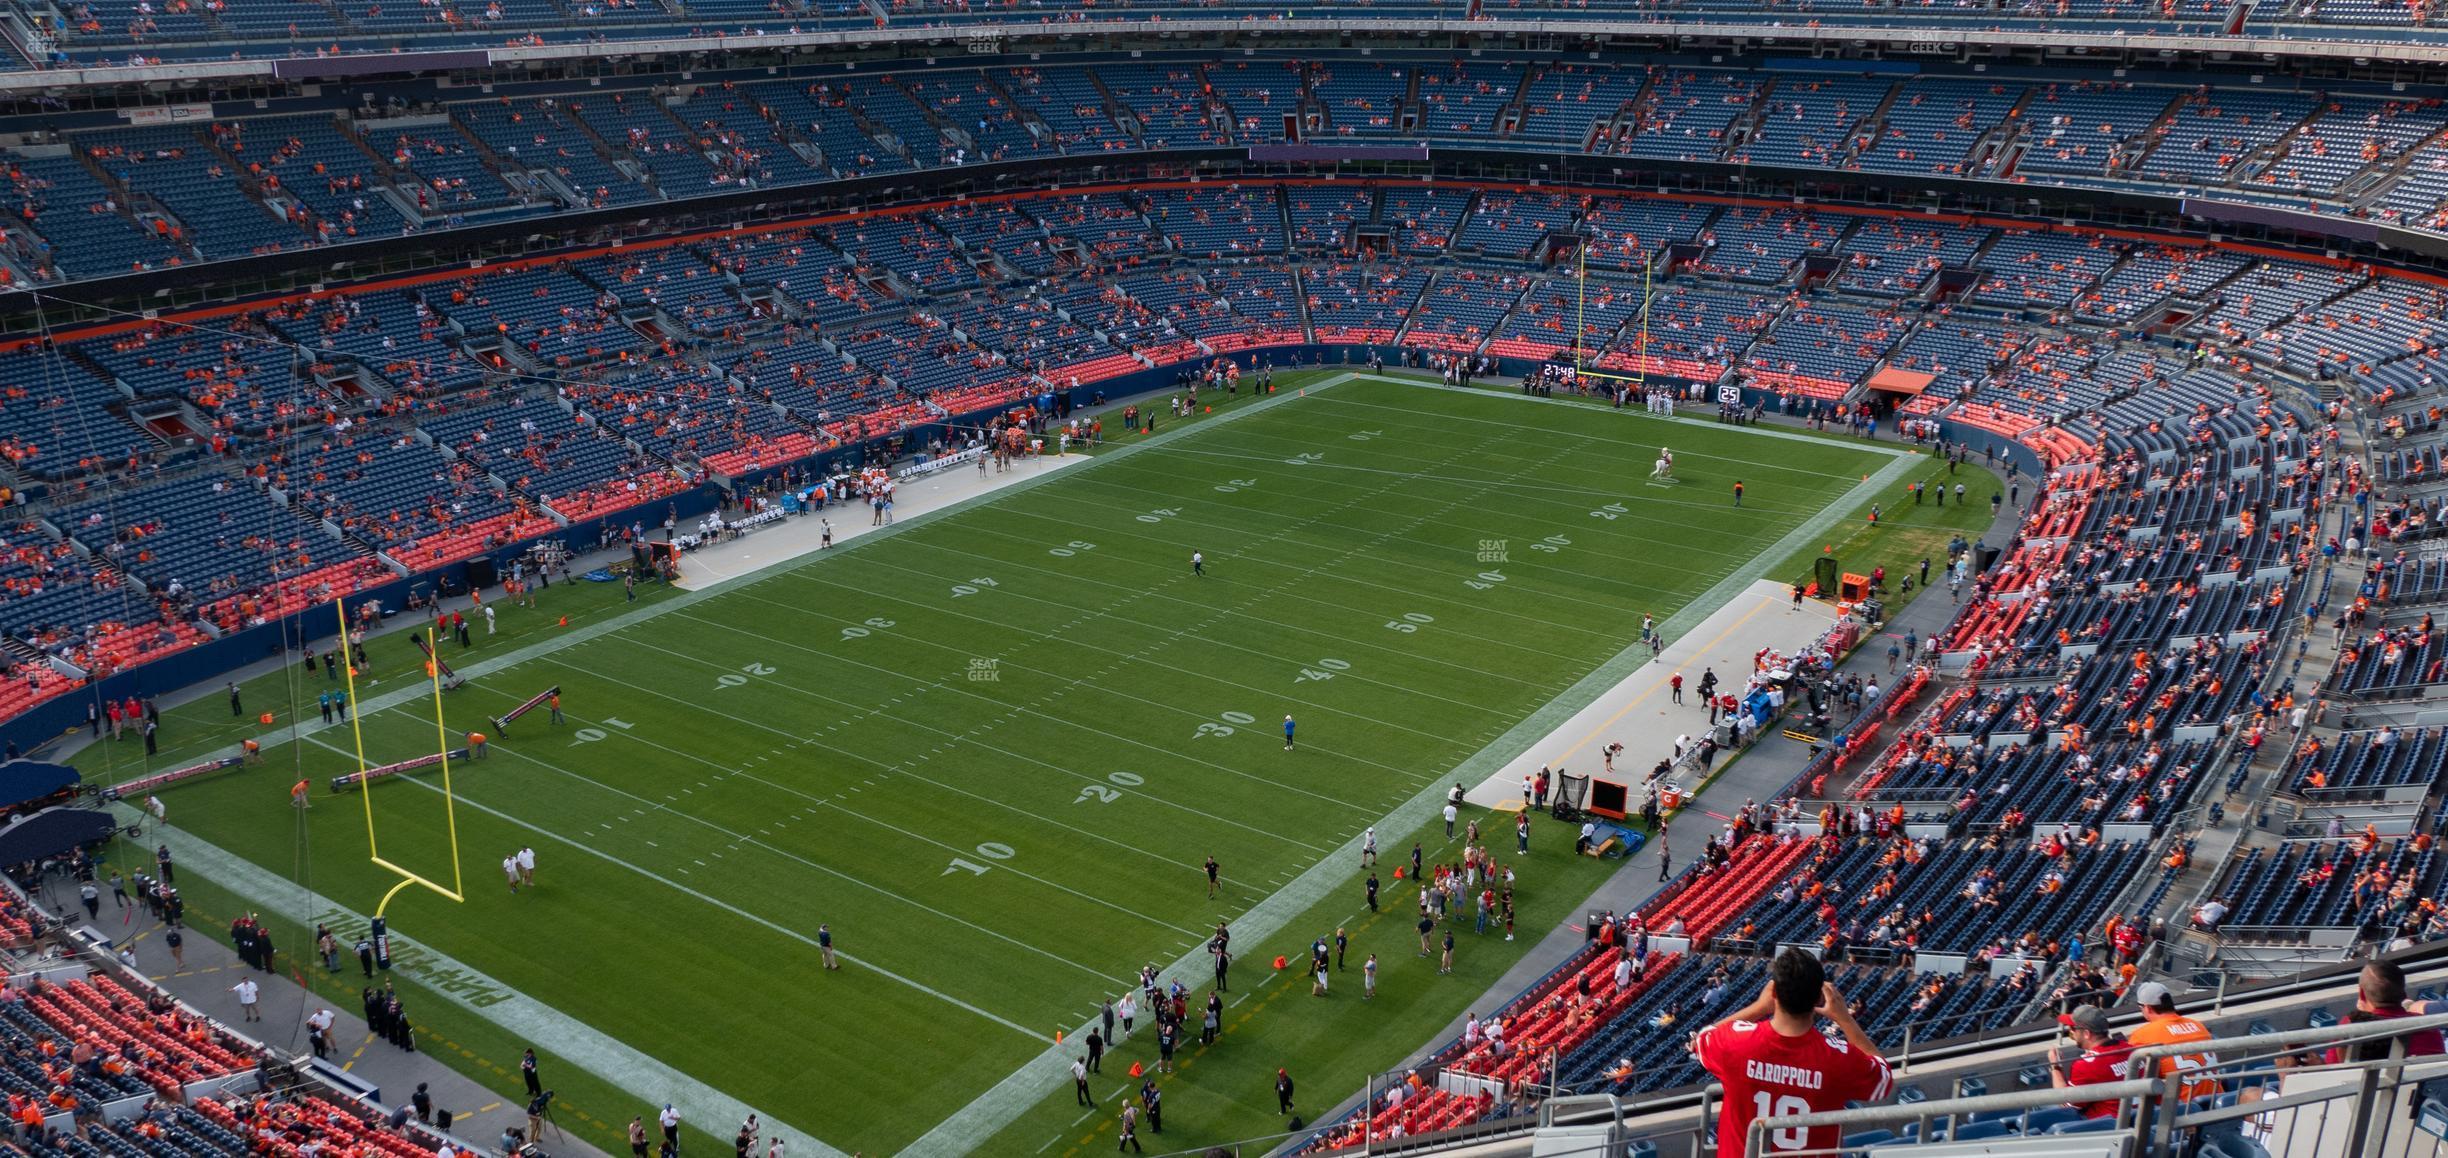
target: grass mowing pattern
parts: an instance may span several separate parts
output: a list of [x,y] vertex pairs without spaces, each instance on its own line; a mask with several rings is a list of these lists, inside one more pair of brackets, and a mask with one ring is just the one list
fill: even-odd
[[[1625,646],[1644,612],[1669,613],[1885,460],[1861,449],[1359,380],[777,572],[705,601],[474,682],[449,700],[455,732],[558,682],[569,718],[558,730],[532,716],[456,780],[472,902],[461,907],[413,890],[391,906],[394,926],[844,1150],[891,1151],[1009,1072],[1147,961],[1169,962]],[[315,887],[369,907],[389,882],[364,861],[365,827],[353,800],[318,800],[302,852],[292,848],[285,775],[235,774],[175,791],[173,821],[280,873],[310,863]],[[1323,1040],[1292,1023],[1247,1073],[1218,1079],[1205,1114],[1188,1073],[1168,1106],[1168,1144],[1281,1128],[1262,1079],[1277,1064],[1303,1065],[1309,1105],[1324,1106],[1421,1036]],[[424,778],[376,786],[385,854],[435,877],[443,872],[439,786]],[[1415,967],[1399,925],[1382,953],[1394,1016],[1432,1028],[1466,990],[1392,983]],[[1573,903],[1602,869],[1560,857],[1524,878],[1526,916]],[[364,721],[370,759],[431,750],[434,723],[409,706]],[[513,898],[495,875],[501,856],[525,843],[541,854],[540,890]],[[821,975],[810,940],[822,920],[860,965]],[[1660,438],[1677,447],[1681,487],[1644,485]],[[1300,928],[1283,947],[1237,944],[1251,982],[1261,960],[1316,935]],[[303,763],[317,777],[350,767],[339,751],[309,745]],[[1226,885],[1210,902],[1198,865],[1212,853]],[[1279,721],[1298,717],[1300,744],[1285,752]],[[1245,1027],[1260,1044],[1279,1032],[1259,1018]],[[1746,507],[1728,505],[1732,477],[1746,481]]]

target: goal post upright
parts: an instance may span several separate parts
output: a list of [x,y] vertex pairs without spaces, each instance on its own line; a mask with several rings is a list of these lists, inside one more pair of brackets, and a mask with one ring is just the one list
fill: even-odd
[[1572,345],[1575,375],[1631,383],[1636,387],[1646,387],[1650,344],[1653,291],[1654,255],[1643,253],[1643,282],[1639,319],[1639,340],[1636,349],[1636,369],[1632,375],[1621,375],[1590,369],[1591,360],[1588,356],[1586,318],[1587,288],[1587,250],[1596,238],[1603,235],[1593,225],[1588,232],[1578,234],[1575,247],[1575,275],[1577,286],[1576,324]]
[[449,735],[443,712],[440,664],[436,659],[438,643],[428,626],[426,671],[432,688],[452,882],[448,887],[420,873],[389,860],[381,854],[370,786],[362,778],[369,769],[363,735],[363,717],[355,685],[357,671],[345,597],[334,602],[341,636],[340,658],[344,663],[346,695],[368,838],[368,858],[372,864],[401,877],[382,897],[372,915],[379,921],[390,903],[402,890],[418,885],[455,903],[465,903],[464,882],[455,816],[455,795],[451,784]]

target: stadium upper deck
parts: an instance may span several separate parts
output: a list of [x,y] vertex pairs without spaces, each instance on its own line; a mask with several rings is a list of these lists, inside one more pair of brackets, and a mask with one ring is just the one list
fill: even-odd
[[[566,92],[229,118],[221,106],[197,106],[213,120],[70,130],[0,150],[0,284],[58,284],[239,260],[482,228],[543,226],[554,215],[651,213],[772,192],[813,195],[841,181],[953,182],[979,162],[1073,167],[1194,149],[1240,153],[1272,146],[1429,148],[1441,158],[1575,155],[1582,166],[1718,167],[1747,174],[1858,174],[1863,181],[1929,180],[1992,195],[2045,186],[2067,197],[2137,195],[2218,202],[2229,217],[2280,211],[2293,227],[2354,238],[2383,227],[2448,238],[2448,92],[2340,83],[2269,92],[2239,80],[2216,86],[2060,72],[1988,76],[1731,69],[1523,58],[1366,61],[1331,58],[1096,65],[927,67],[777,80]],[[1615,223],[1633,248],[1691,240],[1690,231],[1666,220]],[[1307,244],[1331,239],[1335,204],[1297,205],[1290,225]],[[2136,270],[2115,292],[2153,289],[2160,277],[2214,282],[2232,269]],[[1859,256],[1845,276],[1873,290],[1895,272],[1878,255]],[[1899,257],[1930,237],[1898,235],[1886,249]],[[872,264],[895,239],[876,238],[855,256]],[[1526,216],[1511,238],[1525,248],[1538,239]],[[2116,322],[2112,301],[2085,306]],[[1597,257],[1623,269],[1627,254]]]

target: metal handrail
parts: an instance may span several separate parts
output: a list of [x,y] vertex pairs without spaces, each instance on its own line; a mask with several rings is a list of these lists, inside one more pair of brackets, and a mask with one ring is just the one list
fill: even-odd
[[[1965,1098],[1933,1099],[1905,1106],[1885,1105],[1755,1119],[1754,1128],[1771,1121],[1781,1128],[1827,1125],[1858,1125],[1894,1119],[1904,1109],[1925,1120],[1995,1110],[2027,1109],[2067,1103],[2067,1090],[2079,1090],[2087,1100],[2098,1101],[2163,1093],[2169,1079],[2152,1078],[2084,1085],[2077,1087],[2023,1090]],[[2137,1062],[2204,1052],[2219,1053],[2243,1048],[2247,1058],[2258,1056],[2258,1047],[2297,1046],[2310,1043],[2337,1044],[2395,1038],[2423,1028],[2448,1028],[2448,1013],[2332,1026],[2275,1031],[2271,1033],[2142,1047],[2130,1056]],[[2237,1063],[2224,1063],[2172,1081],[2195,1081]],[[2348,1065],[2378,1065],[2404,1061],[2400,1058]],[[2441,1066],[2448,1074],[2448,1059],[2418,1064]]]

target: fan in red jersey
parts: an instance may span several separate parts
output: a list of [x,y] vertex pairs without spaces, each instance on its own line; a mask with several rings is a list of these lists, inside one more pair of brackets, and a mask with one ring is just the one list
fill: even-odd
[[[1770,981],[1757,999],[1730,1017],[1693,1036],[1694,1056],[1725,1088],[1717,1135],[1719,1158],[1741,1158],[1752,1120],[1843,1109],[1848,1101],[1880,1101],[1891,1093],[1890,1069],[1875,1045],[1852,1017],[1844,999],[1826,979],[1820,961],[1801,950],[1789,947],[1773,963]],[[1841,1146],[1841,1129],[1831,1126],[1772,1129],[1763,1134],[1763,1153],[1802,1151],[1834,1152]],[[1842,1041],[1829,1037],[1817,1027],[1822,1016],[1842,1032]]]

